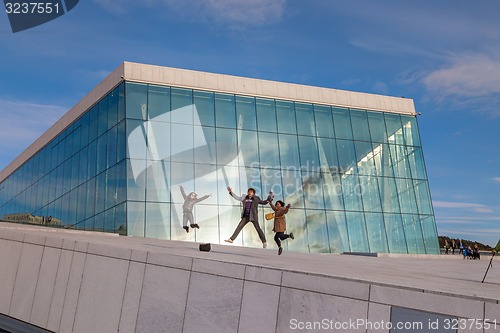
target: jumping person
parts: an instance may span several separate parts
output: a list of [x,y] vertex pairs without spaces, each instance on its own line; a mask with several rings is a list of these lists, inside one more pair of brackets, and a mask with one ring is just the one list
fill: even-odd
[[228,187],[227,189],[230,195],[236,200],[241,201],[243,208],[240,221],[233,234],[229,239],[225,240],[225,242],[232,243],[237,237],[240,232],[243,228],[248,222],[252,222],[256,230],[263,245],[263,249],[267,247],[266,239],[264,233],[259,225],[258,218],[258,205],[260,204],[264,205],[268,203],[268,201],[263,201],[259,197],[255,195],[255,188],[248,188],[246,197],[243,193],[241,197],[240,197],[233,193],[231,187]]
[[282,254],[283,249],[281,246],[281,241],[289,238],[294,239],[293,233],[285,234],[286,227],[286,223],[285,214],[287,214],[291,206],[289,203],[286,207],[283,201],[278,200],[274,206],[272,202],[273,201],[269,201],[270,207],[274,210],[275,214],[274,221],[274,226],[273,230],[275,234],[274,240],[278,246],[278,255]]
[[183,228],[187,233],[189,232],[188,221],[190,222],[190,227],[199,229],[199,225],[195,222],[193,213],[193,209],[195,204],[209,198],[211,194],[198,198],[196,192],[191,192],[187,196],[182,185],[179,185],[181,193],[184,199],[184,203],[182,207],[183,211]]

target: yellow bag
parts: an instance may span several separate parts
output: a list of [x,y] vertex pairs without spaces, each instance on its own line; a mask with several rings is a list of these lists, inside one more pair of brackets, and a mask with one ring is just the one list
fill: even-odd
[[270,220],[274,218],[275,217],[275,213],[273,212],[265,214],[265,218],[266,220]]

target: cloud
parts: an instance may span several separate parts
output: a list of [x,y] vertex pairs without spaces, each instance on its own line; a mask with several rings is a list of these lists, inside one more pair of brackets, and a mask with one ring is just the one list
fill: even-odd
[[[2,120],[0,123],[0,149],[3,153],[8,152],[12,159],[18,155],[32,143],[61,117],[69,108],[65,106],[7,99],[0,98],[0,116]],[[0,161],[0,170],[5,165],[12,161]]]
[[422,82],[427,89],[435,94],[446,95],[455,95],[469,97],[487,96],[487,95],[500,93],[500,59],[493,59],[487,55],[483,54],[475,54],[473,55],[463,55],[455,58],[452,64],[431,72],[422,79]]
[[[173,0],[148,0],[139,4],[142,6],[147,6],[155,8],[163,6],[169,11],[175,12],[182,17],[187,18],[191,16],[199,17],[220,23],[237,24],[241,24],[250,26],[267,25],[281,21],[286,8],[286,0],[247,0],[243,1],[229,0],[211,0],[195,1]],[[138,5],[135,1],[127,0],[93,0],[105,9],[115,14],[123,14],[132,10],[131,8]]]
[[497,182],[500,182],[500,177],[494,177],[493,180]]
[[447,208],[464,209],[468,209],[478,213],[491,213],[495,211],[492,208],[482,204],[459,202],[433,201],[433,206],[436,208]]

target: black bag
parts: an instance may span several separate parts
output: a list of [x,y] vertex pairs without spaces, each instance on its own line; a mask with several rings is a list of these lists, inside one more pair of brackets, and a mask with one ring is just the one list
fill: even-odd
[[199,250],[202,251],[206,252],[210,252],[211,248],[211,244],[209,243],[203,243],[199,245]]

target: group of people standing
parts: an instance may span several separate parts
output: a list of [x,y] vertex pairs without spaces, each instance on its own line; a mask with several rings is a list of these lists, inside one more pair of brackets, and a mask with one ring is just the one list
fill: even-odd
[[[282,254],[283,250],[281,241],[289,238],[294,239],[293,233],[286,234],[286,220],[285,216],[291,207],[291,204],[285,205],[284,201],[278,200],[274,205],[272,195],[269,195],[267,199],[263,200],[255,194],[256,190],[253,188],[249,188],[246,194],[239,196],[232,192],[231,186],[227,188],[230,195],[236,200],[242,203],[243,208],[240,221],[232,235],[224,242],[233,243],[245,225],[250,222],[254,225],[264,248],[267,247],[266,237],[259,224],[258,217],[258,205],[265,205],[269,203],[274,212],[274,229],[275,235],[274,239],[278,247],[278,255]],[[182,186],[179,186],[184,199],[183,210],[183,228],[189,233],[188,221],[191,228],[199,228],[199,225],[194,221],[193,210],[195,204],[208,198],[211,195],[206,195],[198,199],[196,193],[192,192],[187,196]]]
[[474,244],[474,246],[469,245],[465,248],[461,239],[458,242],[458,246],[456,241],[452,238],[451,243],[447,240],[445,240],[445,245],[444,243],[445,250],[445,254],[449,254],[451,248],[451,253],[455,255],[455,251],[458,247],[459,254],[462,254],[464,259],[480,259],[480,255],[479,248],[477,244]]

